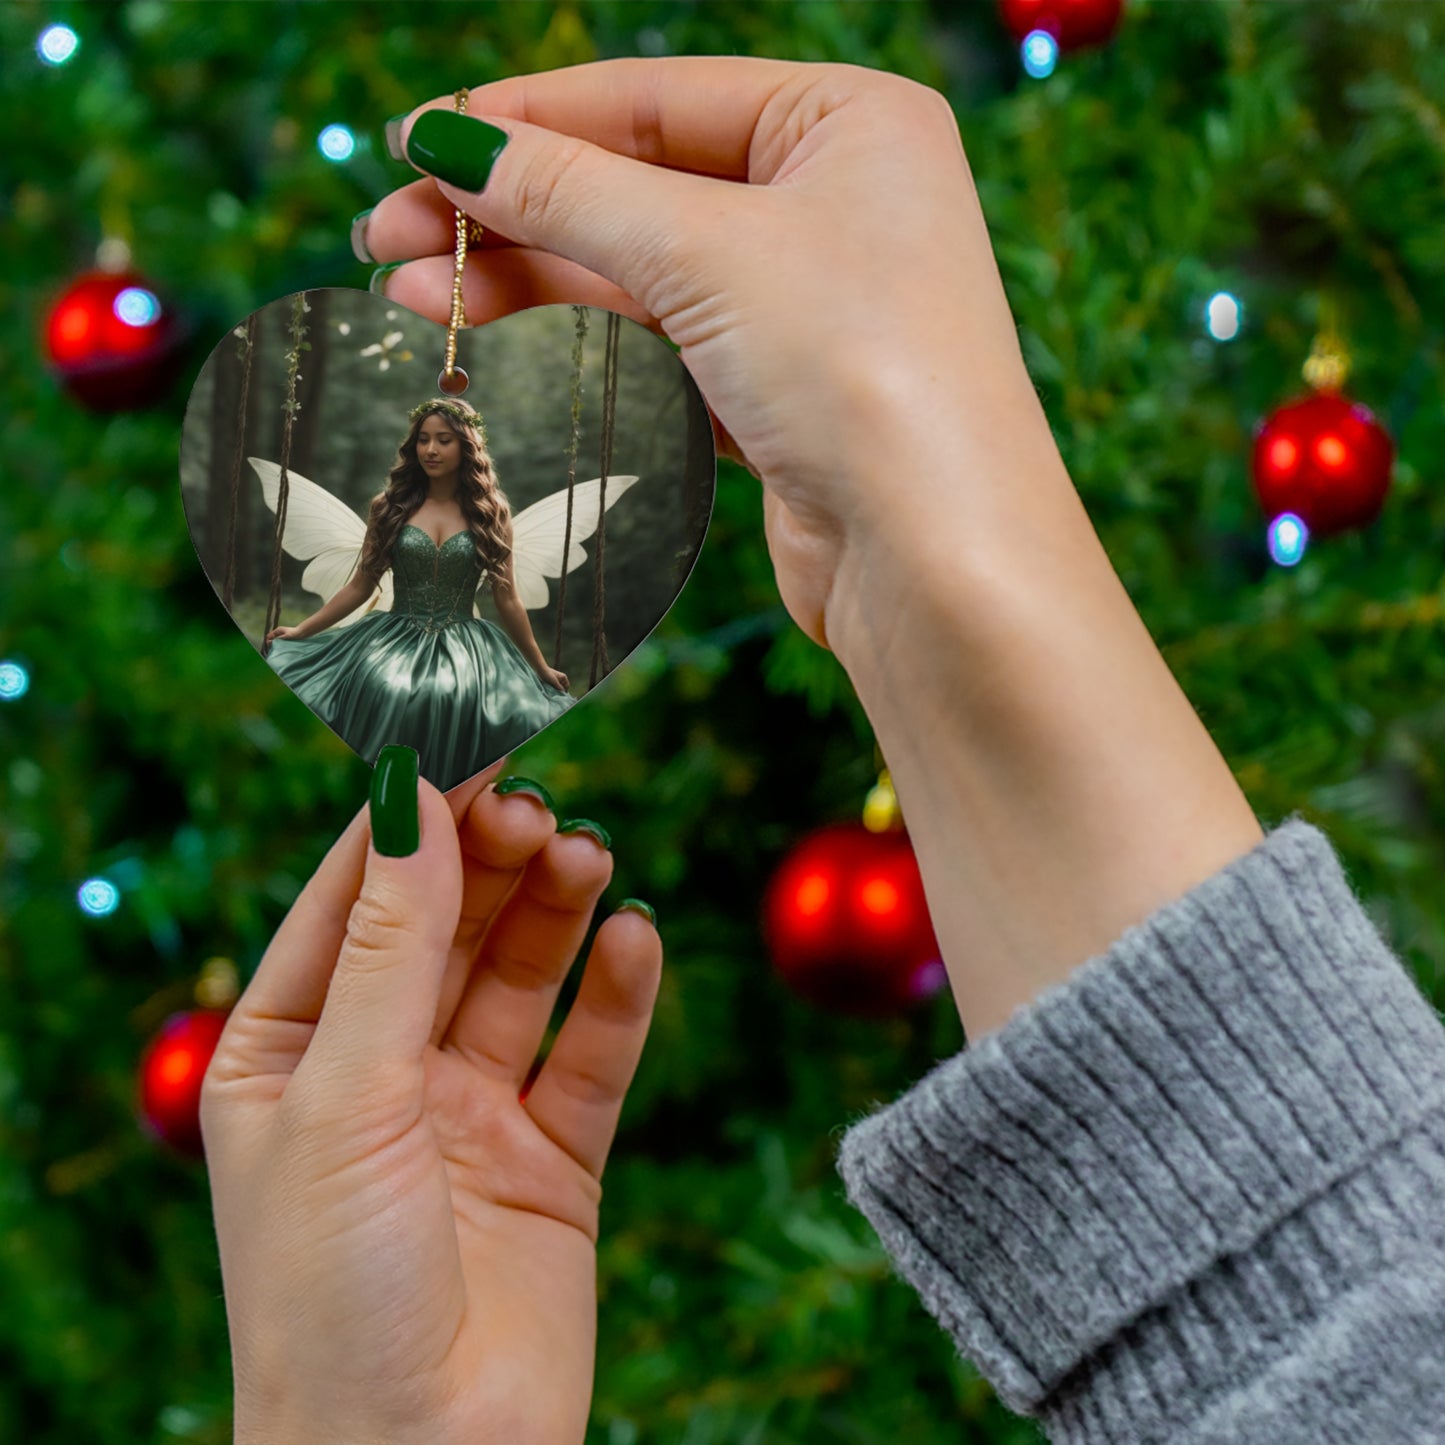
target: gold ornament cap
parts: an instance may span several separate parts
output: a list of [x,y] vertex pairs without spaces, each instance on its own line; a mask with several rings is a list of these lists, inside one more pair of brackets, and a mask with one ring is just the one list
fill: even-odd
[[869,792],[864,805],[862,817],[865,826],[869,831],[879,833],[899,829],[903,826],[901,812],[888,769],[884,768],[880,773],[877,782]]
[[1331,296],[1323,296],[1320,303],[1319,329],[1314,339],[1311,352],[1302,369],[1303,380],[1315,391],[1337,392],[1343,389],[1350,370],[1350,356],[1340,328],[1338,305]]

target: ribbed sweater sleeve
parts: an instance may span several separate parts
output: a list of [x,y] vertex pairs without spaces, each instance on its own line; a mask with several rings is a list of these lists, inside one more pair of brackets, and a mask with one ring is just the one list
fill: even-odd
[[1269,1445],[1445,1441],[1445,1028],[1364,911],[1327,836],[1295,815],[1241,858],[1152,915],[990,1034],[937,1067],[900,1099],[854,1125],[843,1138],[838,1163],[849,1197],[875,1228],[898,1271],[1011,1409],[1038,1417],[1058,1445],[1269,1441]]

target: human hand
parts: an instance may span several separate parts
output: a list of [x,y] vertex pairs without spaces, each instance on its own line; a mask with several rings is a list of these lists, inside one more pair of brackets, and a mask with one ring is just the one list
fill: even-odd
[[304,636],[298,627],[291,626],[283,627],[279,626],[274,628],[266,635],[265,640],[268,644],[277,639],[286,640],[294,640]]
[[614,866],[591,834],[560,834],[547,806],[487,787],[506,760],[446,794],[419,783],[419,847],[405,858],[376,853],[366,808],[353,819],[290,910],[225,1027],[204,1081],[200,1109],[231,1336],[238,1444],[273,1442],[576,1445],[586,1433],[595,1353],[597,1236],[601,1175],[646,1034],[661,973],[661,943],[649,920],[626,910],[600,926],[574,1004],[529,1092],[524,1089],[559,990]]
[[539,675],[543,682],[559,691],[567,692],[569,685],[569,680],[566,674],[550,667],[545,667],[539,670]]
[[[455,116],[450,98],[434,100],[389,130],[389,142],[433,176],[383,197],[364,224],[364,246],[376,261],[411,261],[386,276],[386,296],[441,322],[451,313],[455,206],[480,220],[489,234],[469,255],[463,286],[468,318],[477,325],[536,304],[571,302],[613,309],[671,337],[712,410],[721,448],[763,481],[767,538],[783,600],[803,630],[825,646],[852,626],[857,609],[888,605],[873,558],[985,546],[989,525],[1009,521],[1031,503],[1031,489],[1001,484],[999,457],[1029,480],[1062,464],[1025,365],[953,113],[939,92],[896,75],[853,66],[732,57],[611,60],[494,82],[471,90],[468,116]],[[480,117],[508,134],[480,193],[482,165],[498,139]],[[899,563],[885,590],[907,591],[911,568]]]

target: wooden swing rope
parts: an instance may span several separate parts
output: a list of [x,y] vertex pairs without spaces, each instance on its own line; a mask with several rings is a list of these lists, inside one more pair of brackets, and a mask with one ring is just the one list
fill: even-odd
[[609,312],[604,380],[604,406],[595,581],[594,626],[594,648],[589,688],[596,685],[599,675],[599,663],[602,677],[610,671],[604,629],[605,607],[605,539],[606,485],[612,458],[617,380],[617,358],[621,319],[617,312]]
[[568,492],[556,626],[556,633],[552,666],[560,672],[567,579],[567,561],[572,531],[576,466],[580,435],[581,397],[583,370],[583,344],[587,333],[589,314],[586,306],[574,305],[576,327],[572,352],[571,415],[571,432],[568,456]]
[[264,639],[279,622],[281,606],[281,571],[282,547],[289,495],[289,480],[288,469],[295,415],[297,408],[296,396],[300,357],[306,330],[304,316],[308,308],[304,293],[297,293],[293,299],[290,332],[292,345],[287,354],[287,399],[284,406],[285,420],[282,439],[270,592],[262,637],[263,657],[270,650]]
[[254,312],[247,320],[242,343],[242,369],[237,436],[231,476],[226,548],[227,560],[223,592],[223,602],[228,613],[232,611],[236,573],[236,532],[241,469],[245,455],[249,389],[254,351],[256,317]]

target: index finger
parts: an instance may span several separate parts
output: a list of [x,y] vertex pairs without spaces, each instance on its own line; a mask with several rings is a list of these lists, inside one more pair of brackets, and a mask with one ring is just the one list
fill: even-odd
[[[815,84],[825,66],[734,55],[612,59],[501,79],[470,90],[468,113],[520,120],[584,140],[615,153],[670,168],[723,179],[765,181],[771,177],[755,173],[760,160],[751,152],[767,107],[791,88]],[[420,109],[453,108],[451,97],[429,102]],[[780,155],[771,158],[774,167],[784,158]],[[847,67],[867,75],[863,67]]]
[[[346,935],[351,910],[361,892],[370,832],[370,804],[363,804],[331,847],[290,907],[234,1009],[239,1015],[313,1023],[318,1022],[341,947]],[[458,827],[477,796],[510,761],[505,757],[448,792],[444,798]]]

